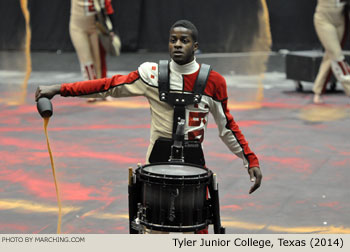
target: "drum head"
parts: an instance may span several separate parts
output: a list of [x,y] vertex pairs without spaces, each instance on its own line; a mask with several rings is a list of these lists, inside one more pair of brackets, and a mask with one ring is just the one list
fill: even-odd
[[198,167],[180,164],[161,164],[157,165],[154,165],[144,166],[143,171],[154,174],[158,175],[177,176],[198,176],[203,175],[209,173],[206,169]]

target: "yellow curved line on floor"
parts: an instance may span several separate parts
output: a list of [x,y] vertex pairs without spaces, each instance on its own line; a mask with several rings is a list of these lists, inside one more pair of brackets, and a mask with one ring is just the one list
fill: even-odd
[[120,214],[104,213],[93,213],[91,214],[85,214],[81,217],[86,217],[90,216],[94,218],[101,219],[109,219],[113,220],[122,219],[129,219],[129,216],[126,214]]
[[[0,210],[7,210],[24,211],[40,213],[52,213],[56,214],[58,211],[58,207],[56,206],[52,206],[44,204],[41,204],[34,202],[23,200],[4,199],[6,200],[0,200]],[[80,207],[63,207],[62,209],[62,213],[65,214],[74,211],[78,211],[82,208]]]
[[349,228],[342,226],[338,227],[332,226],[320,226],[300,227],[290,227],[270,226],[266,229],[276,232],[281,233],[281,232],[286,233],[311,233],[330,234],[350,234],[350,228]]
[[[350,234],[350,228],[342,226],[311,226],[291,227],[287,227],[272,225],[258,224],[240,221],[230,220],[231,218],[223,217],[222,225],[226,227],[256,231],[262,229],[276,233],[310,233],[333,234]],[[0,210],[12,210],[20,212],[52,213],[55,214],[58,212],[57,206],[54,206],[23,200],[4,199],[6,200],[0,200]],[[84,217],[90,217],[98,219],[112,220],[129,219],[128,214],[117,214],[109,213],[93,212],[89,212],[81,216]],[[76,211],[80,211],[83,207],[63,207],[62,210],[63,214]]]
[[260,230],[264,228],[265,228],[266,225],[260,224],[249,223],[245,222],[235,221],[222,221],[222,225],[225,227],[229,227],[242,229],[251,230]]
[[22,101],[21,102],[15,94],[13,95],[8,95],[10,96],[9,98],[1,99],[0,100],[0,104],[5,104],[9,106],[18,106],[23,104]]
[[311,233],[334,234],[350,234],[350,228],[342,226],[337,227],[333,226],[312,226],[290,227],[285,227],[273,225],[266,225],[250,223],[246,222],[234,221],[222,221],[222,225],[225,227],[236,228],[248,230],[261,230],[263,229],[267,231],[271,231],[275,233]]
[[[23,200],[4,199],[6,200],[0,200],[0,210],[11,210],[19,212],[38,213],[52,213],[56,214],[58,211],[58,207],[45,204],[41,204],[34,202]],[[80,217],[86,217],[90,216],[94,218],[101,219],[127,219],[129,218],[127,214],[122,214],[102,213],[90,211]],[[62,213],[65,214],[72,212],[80,211],[83,207],[62,207]]]
[[92,105],[103,106],[121,108],[138,109],[142,108],[146,108],[148,109],[150,107],[148,103],[149,102],[137,102],[130,100],[115,100],[111,101],[99,101],[95,103],[92,103]]
[[[95,103],[90,104],[93,105],[111,107],[121,108],[138,109],[145,109],[145,108],[149,109],[149,105],[147,101],[141,102],[137,101],[137,102],[130,100],[122,100],[118,99],[120,100],[106,101],[99,101]],[[239,102],[235,103],[229,103],[228,105],[229,109],[258,109],[262,107],[262,104],[259,102]]]
[[239,102],[237,103],[228,103],[228,107],[230,110],[241,109],[247,110],[252,109],[257,109],[262,108],[262,104],[259,102]]
[[339,120],[345,118],[349,116],[349,109],[345,107],[341,107],[317,106],[309,106],[300,110],[299,118],[306,121],[317,122],[330,121],[334,121]]

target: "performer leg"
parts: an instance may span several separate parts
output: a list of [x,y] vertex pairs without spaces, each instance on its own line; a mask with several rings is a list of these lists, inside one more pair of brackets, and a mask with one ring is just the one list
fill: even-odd
[[96,79],[96,72],[94,66],[94,65],[92,62],[88,62],[81,66],[82,69],[81,70],[85,78],[85,79],[90,80]]
[[[95,67],[94,63],[90,44],[89,40],[89,36],[87,32],[83,29],[85,27],[79,27],[80,23],[79,20],[74,20],[74,19],[70,21],[70,25],[69,30],[72,42],[77,54],[80,63],[81,71],[85,80],[95,79],[96,77]],[[93,70],[94,74],[91,74]]]
[[[106,55],[106,51],[104,47],[103,46],[102,42],[99,39],[99,51],[101,67],[101,78],[106,78],[107,76],[107,70]],[[113,101],[113,98],[110,96],[107,97],[102,99],[105,101]]]
[[99,41],[100,58],[101,66],[101,78],[105,78],[107,77],[107,73],[106,56],[106,52],[100,40]]
[[[338,81],[342,84],[345,94],[348,96],[350,96],[350,68],[349,64],[345,61],[345,57],[343,55],[343,61],[338,63],[339,66],[342,66],[342,69],[345,73],[346,71],[346,77]],[[348,30],[343,27],[338,27],[337,32],[339,37],[344,37],[346,30]],[[348,22],[348,16],[347,19],[346,18],[345,22]]]
[[[72,42],[77,54],[80,63],[81,69],[84,79],[89,80],[99,78],[101,75],[101,68],[100,63],[97,31],[96,30],[95,20],[94,16],[89,16],[85,17],[71,17],[70,21],[69,30]],[[96,98],[89,98],[88,101],[91,102],[96,101]]]
[[348,77],[350,81],[350,76],[348,70],[342,71],[342,67],[344,58],[341,47],[341,40],[343,36],[345,29],[345,23],[343,17],[336,15],[330,15],[320,12],[315,14],[314,19],[315,28],[318,36],[325,50],[325,55],[324,57],[314,84],[313,90],[315,94],[314,99],[314,103],[322,103],[321,95],[326,86],[329,81],[330,75],[330,68],[337,79],[342,81]]
[[96,29],[89,34],[89,38],[92,55],[94,64],[95,65],[96,73],[98,79],[102,77],[101,72],[101,65],[100,52],[98,36]]
[[341,42],[344,32],[345,27],[343,17],[341,17],[341,21],[337,20],[333,20],[327,15],[318,15],[316,14],[314,19],[315,27],[318,37],[322,44],[325,50],[329,55],[332,60],[336,61],[340,61],[344,59],[341,46]]
[[329,81],[331,76],[331,61],[328,54],[326,53],[325,53],[320,66],[313,88],[314,95],[313,102],[317,104],[322,103],[323,103],[323,101],[321,97],[321,93],[322,94],[324,89]]

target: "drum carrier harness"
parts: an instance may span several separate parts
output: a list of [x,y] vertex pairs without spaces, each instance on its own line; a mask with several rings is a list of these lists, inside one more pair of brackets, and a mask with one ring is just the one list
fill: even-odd
[[193,88],[192,93],[176,92],[170,92],[169,71],[169,64],[168,60],[160,60],[158,68],[158,78],[159,100],[167,103],[174,108],[172,139],[162,137],[156,140],[149,158],[150,163],[166,162],[170,161],[191,163],[205,166],[205,161],[200,141],[198,140],[184,140],[184,128],[186,120],[186,105],[199,104],[201,101],[211,69],[210,65],[205,64],[201,64],[199,72]]

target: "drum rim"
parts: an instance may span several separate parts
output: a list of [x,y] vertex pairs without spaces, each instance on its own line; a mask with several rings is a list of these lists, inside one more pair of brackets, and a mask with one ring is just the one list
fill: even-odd
[[[167,179],[171,179],[169,180],[180,178],[178,179],[190,180],[194,178],[206,178],[211,176],[212,172],[209,168],[194,164],[178,162],[161,162],[157,163],[147,164],[145,165],[140,167],[136,170],[140,175],[140,176],[144,175],[149,177]],[[190,166],[194,167],[199,168],[205,171],[205,172],[201,174],[191,175],[178,175],[160,174],[147,171],[143,169],[150,166],[157,166],[159,165],[179,165]]]
[[146,227],[157,231],[174,232],[181,232],[196,231],[201,230],[207,227],[208,223],[206,221],[203,223],[187,226],[177,226],[163,225],[159,224],[149,223],[143,220],[140,220],[140,223]]

